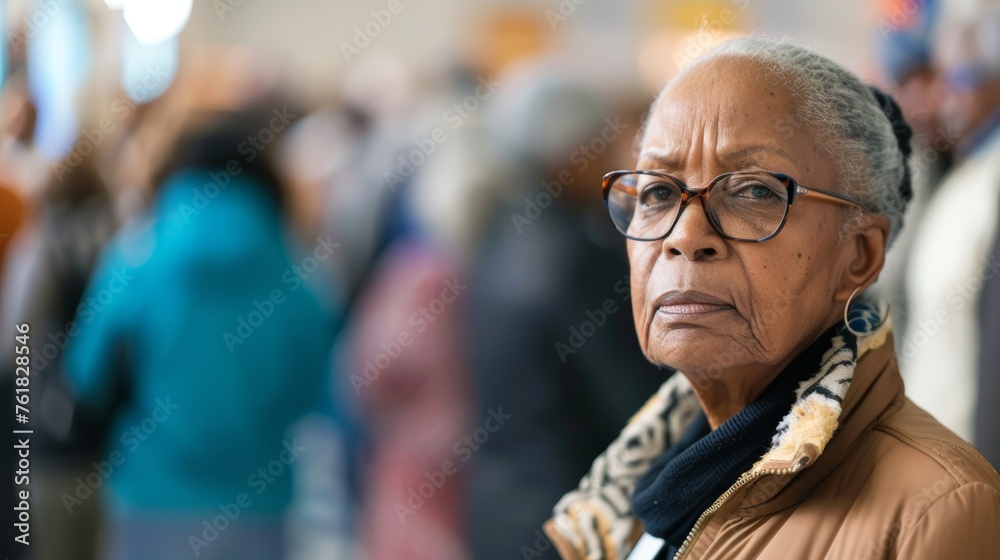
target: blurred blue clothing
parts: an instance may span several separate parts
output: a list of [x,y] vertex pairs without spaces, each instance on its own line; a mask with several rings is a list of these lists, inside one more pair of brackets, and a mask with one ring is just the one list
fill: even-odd
[[934,26],[940,18],[941,8],[939,0],[923,0],[906,6],[905,12],[900,2],[886,2],[886,7],[891,14],[887,19],[880,20],[877,27],[882,39],[878,44],[883,65],[890,79],[897,85],[906,79],[912,71],[932,66],[931,51]]
[[128,390],[110,431],[108,455],[112,510],[119,515],[146,511],[219,513],[220,504],[236,503],[242,493],[251,500],[243,514],[270,516],[284,512],[292,496],[292,466],[301,450],[286,429],[304,414],[320,407],[329,393],[329,354],[338,319],[303,279],[331,246],[320,241],[308,257],[296,261],[290,253],[280,213],[273,201],[245,175],[232,177],[224,188],[214,188],[206,171],[188,170],[169,178],[144,224],[130,225],[110,244],[92,278],[76,319],[79,329],[67,348],[67,371],[80,400],[96,413],[114,406],[116,386],[124,385]]
[[280,560],[287,557],[285,551],[287,546],[281,520],[238,519],[229,525],[219,524],[215,526],[224,527],[221,531],[212,527],[206,528],[205,521],[199,526],[177,519],[143,515],[135,515],[125,519],[114,520],[105,534],[105,560]]

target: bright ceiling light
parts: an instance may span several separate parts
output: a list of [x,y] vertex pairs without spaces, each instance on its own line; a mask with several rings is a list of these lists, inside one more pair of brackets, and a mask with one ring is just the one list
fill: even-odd
[[136,38],[141,44],[148,45],[159,43],[175,36],[183,29],[190,17],[192,8],[192,0],[124,0],[124,18]]

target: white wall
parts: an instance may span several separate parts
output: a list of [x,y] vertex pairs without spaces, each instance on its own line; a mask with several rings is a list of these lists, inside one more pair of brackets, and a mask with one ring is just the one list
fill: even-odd
[[[315,0],[197,0],[192,20],[183,38],[190,47],[206,42],[241,43],[260,48],[282,60],[289,75],[300,88],[328,87],[350,67],[340,49],[341,42],[352,42],[356,26],[362,27],[372,19],[371,10],[385,10],[388,0],[321,1]],[[873,8],[871,0],[805,1],[773,0],[728,0],[738,5],[745,5],[755,30],[773,35],[788,36],[813,47],[865,75],[871,74],[875,37]],[[494,6],[527,6],[541,10],[558,10],[561,0],[489,0],[472,3],[459,0],[399,0],[402,9],[361,54],[393,53],[419,73],[444,61],[460,58],[475,17]],[[634,71],[638,45],[644,29],[643,15],[659,0],[584,0],[558,30],[567,32],[563,42],[593,64],[596,72]],[[226,2],[237,4],[230,13],[217,14],[215,5]],[[716,0],[716,5],[727,5],[727,0]]]

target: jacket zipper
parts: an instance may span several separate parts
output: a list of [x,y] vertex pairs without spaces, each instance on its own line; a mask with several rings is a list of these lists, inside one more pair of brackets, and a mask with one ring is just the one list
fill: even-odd
[[793,468],[787,468],[783,469],[771,469],[754,472],[753,471],[745,473],[705,511],[701,514],[682,544],[673,560],[680,560],[685,554],[696,539],[707,519],[716,513],[725,503],[733,495],[749,483],[764,476],[771,475],[785,475],[793,472]]

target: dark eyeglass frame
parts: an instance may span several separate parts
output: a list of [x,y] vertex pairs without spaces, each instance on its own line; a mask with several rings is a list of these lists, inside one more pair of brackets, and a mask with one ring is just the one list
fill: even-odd
[[[682,181],[663,171],[655,170],[616,170],[604,175],[602,183],[602,194],[605,207],[616,229],[628,239],[651,242],[666,239],[672,232],[689,202],[703,196],[707,198],[713,187],[725,178],[738,174],[761,173],[774,177],[785,185],[788,196],[786,206],[780,222],[774,232],[761,238],[753,239],[738,238],[724,233],[710,205],[703,203],[706,215],[714,230],[723,238],[735,241],[752,242],[763,242],[778,235],[786,223],[789,211],[797,196],[810,197],[842,205],[856,206],[867,212],[871,211],[862,202],[850,196],[822,189],[800,185],[791,177],[782,173],[758,171],[754,170],[729,172],[718,175],[702,188],[690,188]],[[632,236],[620,228],[613,218],[609,201],[611,185],[619,178],[631,174],[646,175],[668,180],[681,189],[681,202],[673,222],[664,234],[655,238],[644,238]]]

